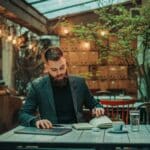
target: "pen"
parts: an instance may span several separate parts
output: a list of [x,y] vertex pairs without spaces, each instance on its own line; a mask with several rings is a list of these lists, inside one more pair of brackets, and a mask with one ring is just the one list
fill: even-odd
[[53,124],[53,127],[65,127],[63,125],[59,124]]

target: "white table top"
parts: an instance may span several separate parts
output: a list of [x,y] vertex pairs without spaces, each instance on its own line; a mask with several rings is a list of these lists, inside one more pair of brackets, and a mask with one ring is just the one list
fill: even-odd
[[100,147],[107,148],[105,147],[110,148],[118,146],[139,147],[146,147],[150,148],[150,125],[140,125],[140,131],[138,132],[132,132],[129,125],[126,125],[127,130],[128,128],[128,133],[116,134],[107,132],[111,129],[100,129],[100,131],[99,132],[95,132],[91,130],[76,130],[74,129],[70,132],[66,134],[59,136],[41,135],[19,134],[15,134],[14,131],[15,130],[23,128],[22,126],[18,126],[18,127],[0,136],[0,147],[11,146],[12,148],[14,145],[15,149],[18,146],[26,146],[31,147],[29,146],[44,147],[67,147],[88,148],[92,148],[94,147],[96,149]]
[[100,99],[98,100],[104,99],[117,100],[121,99],[122,100],[128,100],[133,99],[133,97],[128,95],[122,95],[124,96],[119,95],[115,96],[111,95],[112,96],[94,96],[95,99]]

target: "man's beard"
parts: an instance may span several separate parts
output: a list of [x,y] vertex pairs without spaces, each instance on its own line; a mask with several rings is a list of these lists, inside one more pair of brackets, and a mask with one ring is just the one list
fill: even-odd
[[49,75],[51,79],[52,83],[55,87],[63,87],[67,85],[68,77],[67,71],[63,79],[58,80],[53,77],[50,75]]

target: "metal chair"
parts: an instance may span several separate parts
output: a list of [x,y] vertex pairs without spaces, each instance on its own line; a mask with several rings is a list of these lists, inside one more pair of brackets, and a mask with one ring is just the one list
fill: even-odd
[[[143,123],[150,124],[150,102],[144,102],[144,103],[140,105],[135,109],[140,110],[140,113],[142,117],[141,116],[142,122]],[[145,112],[141,110],[143,110],[144,108]],[[146,113],[146,114],[145,115],[145,113]]]
[[105,96],[109,97],[110,100],[112,96],[112,93],[110,91],[104,90],[99,90],[95,92],[94,95],[97,101],[99,100],[99,96]]
[[127,123],[128,125],[129,119],[129,112],[132,107],[133,109],[133,105],[136,101],[136,99],[133,99],[129,100],[100,100],[100,105],[101,103],[104,107],[105,111],[105,115],[106,115],[112,119],[113,121],[120,120],[124,121],[126,125]]

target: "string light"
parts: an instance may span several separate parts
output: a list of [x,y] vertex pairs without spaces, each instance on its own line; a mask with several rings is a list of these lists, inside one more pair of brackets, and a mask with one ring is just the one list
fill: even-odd
[[12,44],[15,45],[17,44],[17,40],[16,37],[12,40]]
[[90,50],[91,47],[90,42],[86,41],[82,41],[80,45],[81,49],[84,50]]
[[101,36],[106,36],[108,33],[109,32],[105,30],[101,30],[103,31],[100,31]]
[[[32,50],[34,52],[38,51],[38,50],[40,46],[38,40],[39,38],[35,34],[31,32],[27,29],[23,27],[21,27],[17,24],[14,23],[9,20],[3,19],[5,18],[0,17],[0,37],[4,39],[7,42],[12,43],[12,44],[15,48],[17,50],[21,50],[19,49],[27,47],[25,48]],[[64,33],[67,34],[69,32],[67,28],[65,28]]]
[[34,47],[33,46],[31,42],[28,47],[30,50]]
[[9,35],[6,40],[6,41],[11,42],[13,39],[13,35]]
[[72,23],[69,22],[69,23],[64,24],[66,23],[58,25],[57,29],[56,27],[56,32],[61,36],[71,35],[71,32],[73,27]]
[[2,29],[0,29],[0,38],[2,35]]
[[63,32],[65,33],[63,34],[68,34],[69,32],[70,31],[66,28],[64,28]]

